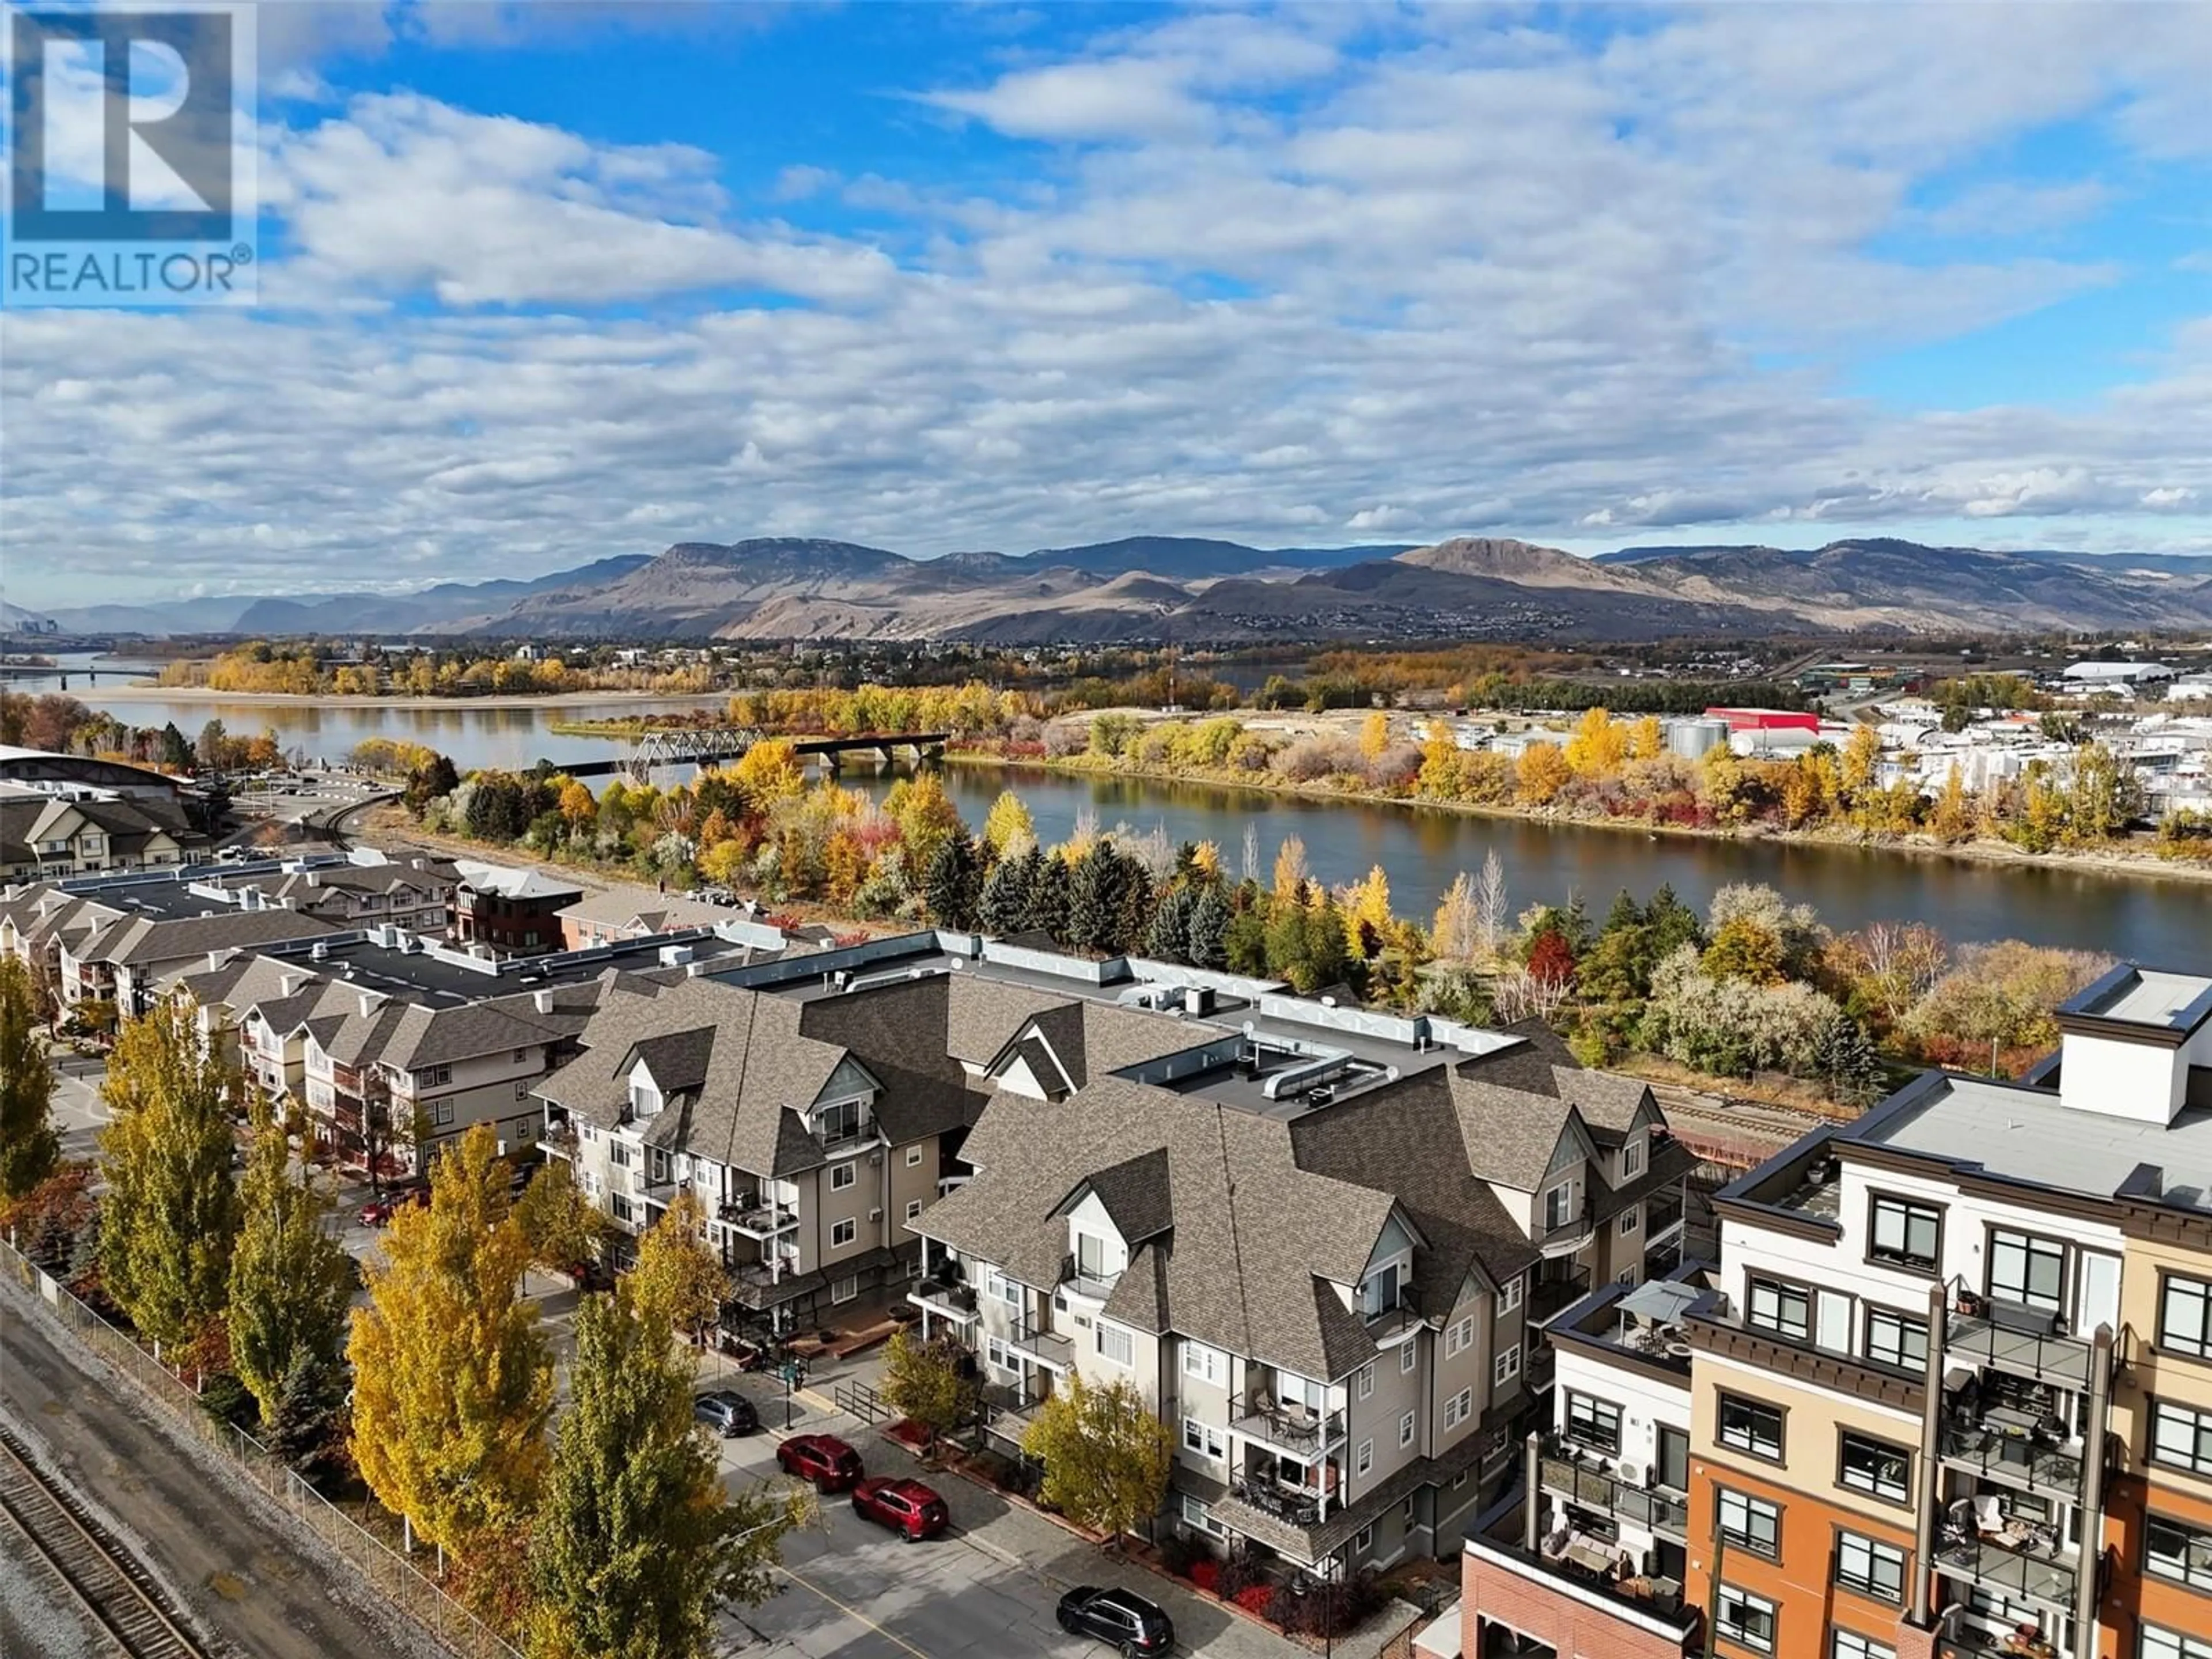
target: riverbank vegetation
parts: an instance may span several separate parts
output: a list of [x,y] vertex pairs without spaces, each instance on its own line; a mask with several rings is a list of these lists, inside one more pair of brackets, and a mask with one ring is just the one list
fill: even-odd
[[1956,947],[1917,924],[1838,933],[1765,887],[1726,887],[1701,915],[1664,889],[1644,900],[1623,892],[1599,921],[1571,895],[1515,912],[1498,859],[1456,878],[1432,917],[1399,915],[1383,869],[1334,889],[1313,877],[1296,837],[1267,854],[1250,831],[1237,849],[1081,820],[1060,843],[1044,845],[1018,793],[1003,791],[980,827],[967,823],[933,772],[899,780],[879,803],[832,781],[808,783],[789,739],[764,739],[737,763],[667,789],[612,781],[600,795],[556,773],[477,772],[441,794],[410,794],[424,827],[678,888],[704,884],[836,919],[1046,934],[1066,949],[1101,956],[1127,953],[1274,980],[1392,1009],[1437,1012],[1488,1024],[1542,1018],[1568,1034],[1592,1064],[1656,1056],[1713,1078],[1786,1074],[1851,1106],[1879,1094],[1899,1062],[2015,1068],[2052,1040],[2050,1010],[2103,968],[2101,958],[2013,943]]
[[[1462,748],[1452,726],[1438,720],[1419,726],[1375,709],[1353,730],[1289,735],[1229,717],[1150,721],[1121,713],[1048,728],[1043,760],[1058,769],[1210,782],[1469,807],[1488,811],[1714,834],[1826,836],[1954,846],[1990,838],[2030,854],[2106,849],[2124,842],[2144,808],[2136,776],[2101,743],[2080,743],[2063,764],[2033,761],[2021,776],[1970,791],[1954,767],[1932,797],[1908,775],[1885,780],[1880,736],[1871,726],[1857,726],[1842,745],[1822,743],[1791,757],[1738,756],[1723,744],[1695,761],[1669,751],[1656,714],[1625,718],[1593,705],[1565,731],[1521,738],[1514,748]],[[973,751],[1023,761],[1034,757],[986,744]],[[2212,840],[2211,827],[2191,838]]]
[[560,656],[485,656],[457,651],[381,650],[355,657],[322,643],[277,644],[258,640],[208,658],[179,659],[164,665],[157,678],[159,685],[258,695],[469,698],[493,695],[550,695],[582,691],[641,691],[670,695],[696,695],[714,689],[714,672],[703,663],[653,666],[600,659],[586,651],[574,663]]

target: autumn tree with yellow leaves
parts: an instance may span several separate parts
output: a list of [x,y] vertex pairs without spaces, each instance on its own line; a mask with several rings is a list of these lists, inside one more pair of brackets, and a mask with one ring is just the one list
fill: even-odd
[[441,1155],[432,1166],[430,1204],[400,1209],[385,1237],[383,1259],[369,1262],[368,1305],[356,1309],[348,1352],[356,1373],[352,1453],[370,1490],[421,1538],[464,1555],[479,1542],[509,1536],[532,1517],[546,1468],[553,1376],[546,1344],[520,1286],[532,1245],[509,1210],[511,1175],[489,1126],[478,1124]]

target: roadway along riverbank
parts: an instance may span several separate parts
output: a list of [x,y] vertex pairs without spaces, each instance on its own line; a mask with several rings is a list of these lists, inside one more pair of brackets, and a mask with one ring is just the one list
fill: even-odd
[[201,1625],[249,1659],[422,1659],[434,1651],[426,1641],[405,1642],[363,1607],[368,1593],[344,1568],[327,1562],[234,1492],[231,1483],[183,1449],[99,1363],[51,1328],[19,1285],[0,1280],[0,1407],[117,1533],[132,1545]]

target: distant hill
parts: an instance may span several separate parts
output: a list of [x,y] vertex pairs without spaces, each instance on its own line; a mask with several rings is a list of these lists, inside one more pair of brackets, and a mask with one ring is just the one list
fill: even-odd
[[477,583],[442,582],[409,594],[350,593],[295,596],[246,595],[209,597],[138,605],[104,605],[62,610],[54,614],[64,629],[85,633],[295,635],[394,635],[428,631],[441,626],[460,629],[471,621],[503,613],[523,598],[550,588],[613,580],[651,562],[651,555],[621,555],[532,579],[493,579]]
[[1755,544],[1625,548],[1592,559],[1513,538],[1457,538],[1432,544],[1269,549],[1203,538],[1139,536],[1022,554],[976,550],[921,560],[887,549],[826,538],[775,538],[675,544],[657,556],[624,555],[532,580],[443,584],[405,595],[248,596],[153,606],[94,606],[58,613],[62,628],[88,632],[464,635],[489,639],[959,640],[1000,645],[1436,639],[1599,641],[1841,631],[1894,635],[2019,628],[2194,629],[2212,626],[2212,560],[1994,552],[1874,537],[1794,551]]

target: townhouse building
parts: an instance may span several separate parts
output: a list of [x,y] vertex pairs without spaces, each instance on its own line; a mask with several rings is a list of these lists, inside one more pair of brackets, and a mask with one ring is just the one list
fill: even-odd
[[136,801],[56,795],[33,789],[0,786],[0,882],[27,878],[60,878],[88,873],[172,866],[182,862],[186,844],[195,840],[180,810],[171,803],[150,799]]
[[289,941],[326,938],[337,931],[326,922],[286,909],[260,908],[180,915],[130,909],[80,939],[62,935],[58,951],[59,995],[65,1006],[94,1000],[112,1000],[121,1016],[132,1018],[146,1012],[167,980],[199,967],[212,952],[230,949],[257,949]]
[[1642,1086],[1583,1074],[1549,1034],[1455,1031],[1228,984],[1185,986],[1100,1051],[1101,1014],[1130,1021],[1129,1008],[1041,1007],[980,1064],[994,1091],[963,1151],[974,1171],[913,1224],[926,1242],[925,1277],[913,1291],[927,1331],[949,1330],[976,1351],[993,1403],[990,1432],[1012,1445],[1066,1376],[1129,1383],[1174,1432],[1172,1524],[1218,1547],[1263,1552],[1322,1574],[1456,1551],[1466,1521],[1510,1477],[1519,1425],[1550,1386],[1549,1353],[1532,1334],[1540,1297],[1572,1299],[1600,1275],[1628,1288],[1678,1250],[1685,1158],[1664,1139],[1662,1117]]
[[250,889],[258,902],[295,911],[345,930],[393,926],[416,933],[442,934],[447,925],[449,902],[459,880],[447,867],[428,860],[404,861],[323,863],[223,879],[209,884],[216,890],[240,898]]
[[582,1052],[535,1087],[545,1109],[544,1152],[572,1160],[579,1185],[625,1236],[641,1233],[663,1216],[680,1189],[696,1192],[706,1208],[708,1237],[730,1275],[726,1322],[738,1328],[789,1333],[823,1312],[907,1279],[921,1247],[907,1227],[962,1170],[958,1149],[984,1100],[947,1051],[946,1030],[969,988],[939,974],[846,992],[810,969],[794,975],[788,966],[764,988],[701,975],[674,985],[617,983],[577,1036]]

